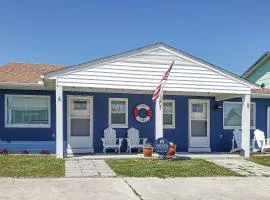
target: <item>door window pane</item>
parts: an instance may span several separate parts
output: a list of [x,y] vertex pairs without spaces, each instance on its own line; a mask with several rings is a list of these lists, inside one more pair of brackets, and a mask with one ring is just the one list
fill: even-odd
[[71,136],[89,136],[90,134],[90,119],[83,119],[73,118],[75,119],[71,119]]
[[192,120],[191,123],[191,136],[194,137],[206,137],[207,135],[207,121],[202,121]]
[[77,100],[73,101],[73,109],[76,110],[86,110],[87,108],[87,101],[84,101]]
[[198,119],[202,120],[203,119],[207,119],[207,108],[206,110],[207,104],[205,103],[192,103],[191,112],[191,118],[194,119]]
[[192,104],[192,112],[197,112],[202,113],[203,111],[203,104]]

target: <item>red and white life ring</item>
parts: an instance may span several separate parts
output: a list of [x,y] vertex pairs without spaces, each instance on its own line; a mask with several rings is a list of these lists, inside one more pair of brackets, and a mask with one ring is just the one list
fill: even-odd
[[[144,123],[148,121],[149,121],[152,116],[152,111],[151,109],[148,105],[144,104],[140,104],[136,106],[134,110],[134,117],[135,117],[137,121]],[[147,113],[146,117],[140,117],[139,114],[139,110],[142,110],[140,109],[145,109]]]

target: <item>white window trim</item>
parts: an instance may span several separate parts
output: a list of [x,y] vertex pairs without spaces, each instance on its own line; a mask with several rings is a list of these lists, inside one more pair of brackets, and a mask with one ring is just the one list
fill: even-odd
[[[242,127],[240,126],[225,126],[224,123],[224,118],[225,120],[224,113],[224,104],[242,104],[242,102],[236,102],[228,101],[224,101],[223,104],[223,128],[224,130],[233,129],[242,129]],[[253,116],[254,122],[254,126],[250,126],[250,129],[255,130],[256,128],[256,103],[254,102],[249,103],[252,105],[253,103],[254,107]]]
[[[25,95],[9,94],[5,94],[5,128],[50,128],[51,126],[51,107],[50,96],[46,95]],[[48,108],[49,106],[48,113],[48,124],[8,124],[7,121],[7,98],[10,97],[33,97],[46,98],[48,101]]]
[[[175,129],[175,100],[163,100],[163,103],[169,102],[167,103],[172,103],[172,112],[173,110],[172,117],[172,125],[164,125],[163,123],[163,128],[166,129]],[[163,113],[164,115],[164,110]]]
[[[128,99],[126,98],[109,98],[109,126],[113,128],[128,128]],[[111,121],[111,102],[114,101],[121,101],[125,102],[126,105],[125,110],[125,124],[112,124]]]

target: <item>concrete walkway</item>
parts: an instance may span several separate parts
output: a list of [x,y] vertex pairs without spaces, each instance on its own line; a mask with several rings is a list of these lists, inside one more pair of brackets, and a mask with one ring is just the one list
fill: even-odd
[[157,200],[199,200],[237,200],[241,199],[266,200],[270,199],[269,187],[270,183],[270,178],[262,177],[211,177],[206,178],[170,178],[166,179],[152,178],[58,178],[30,179],[22,178],[18,179],[12,178],[0,178],[0,200],[7,200],[64,200],[68,199],[73,200],[87,200],[91,199],[100,200],[104,199],[117,200],[148,200],[152,199]]
[[126,199],[136,200],[138,199],[132,190],[122,179],[114,178],[70,178],[30,179],[22,178],[24,179],[0,178],[0,199],[3,200],[93,200],[108,200],[106,199],[115,200],[128,200]]
[[[244,159],[238,159],[228,158],[224,159],[220,158],[222,159],[208,159],[208,161],[212,162],[220,166],[228,168],[242,175],[249,176],[265,176],[269,177],[270,175],[270,167],[263,166],[249,161]],[[269,195],[269,200],[270,198],[270,193]]]
[[210,200],[239,200],[243,199],[262,200],[269,200],[270,198],[269,188],[270,180],[269,178],[261,177],[246,177],[242,178],[232,177],[209,177],[205,178],[170,178],[166,179],[150,178],[128,178],[126,179],[129,185],[131,185],[134,191],[144,200],[165,200]]
[[68,177],[115,177],[116,175],[114,171],[108,166],[104,160],[98,160],[80,159],[71,159],[65,161],[65,176]]

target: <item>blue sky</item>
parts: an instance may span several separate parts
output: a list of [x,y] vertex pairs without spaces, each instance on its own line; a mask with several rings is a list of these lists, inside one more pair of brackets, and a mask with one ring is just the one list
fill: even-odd
[[221,1],[213,0],[206,0],[150,1],[130,1],[124,0],[107,1],[43,0],[24,0],[1,1],[0,12],[0,65],[14,61],[37,63],[62,64],[71,65],[89,61],[93,59],[118,53],[158,42],[164,42],[174,47],[224,68],[240,75],[246,69],[261,55],[270,48],[270,1],[232,0]]

